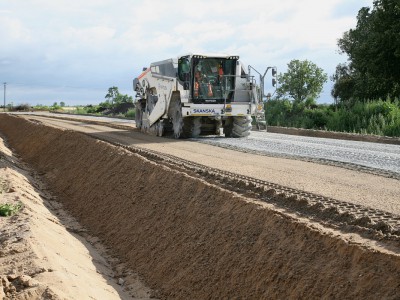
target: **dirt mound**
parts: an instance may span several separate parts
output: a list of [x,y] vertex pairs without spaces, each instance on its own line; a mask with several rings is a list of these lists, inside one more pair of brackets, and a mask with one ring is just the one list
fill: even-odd
[[[84,232],[79,224],[64,211],[61,204],[55,201],[47,201],[53,197],[45,190],[43,184],[31,170],[21,163],[6,146],[0,136],[0,288],[0,300],[7,299],[14,299],[18,300],[27,299],[126,299],[150,299],[150,293],[134,278],[135,274],[127,276],[120,272],[118,263],[112,271],[110,264],[111,258],[104,256],[104,252],[97,240]],[[117,285],[118,280],[124,280],[123,286]],[[70,233],[79,231],[79,235]]]
[[398,280],[400,276],[400,260],[398,255],[371,250],[320,229],[315,228],[260,204],[200,180],[148,161],[142,157],[78,133],[47,127],[15,117],[1,115],[0,128],[20,156],[43,174],[52,189],[70,212],[129,266],[143,275],[150,287],[157,290],[160,297],[183,299],[300,298],[320,297],[339,298],[400,298]]

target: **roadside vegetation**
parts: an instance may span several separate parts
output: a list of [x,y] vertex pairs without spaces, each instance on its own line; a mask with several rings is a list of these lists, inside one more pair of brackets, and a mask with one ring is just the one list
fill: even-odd
[[117,87],[110,87],[105,97],[105,100],[97,105],[70,106],[66,106],[65,102],[54,102],[53,105],[46,105],[38,104],[34,106],[27,104],[20,104],[16,106],[11,106],[7,107],[7,111],[46,111],[62,113],[86,115],[105,116],[134,119],[135,117],[135,110],[132,96],[125,95],[120,93],[119,92]]
[[347,62],[338,64],[336,71],[330,78],[334,83],[331,93],[335,100],[333,105],[317,105],[315,100],[320,95],[323,84],[327,81],[327,77],[322,70],[309,61],[303,61],[293,60],[289,63],[287,72],[278,76],[279,87],[274,98],[265,104],[267,121],[268,125],[314,129],[320,129],[345,132],[371,134],[400,137],[400,41],[397,37],[400,30],[400,5],[398,0],[374,0],[372,8],[364,7],[359,10],[356,27],[344,33],[338,41],[338,45],[341,54],[347,55]]
[[325,105],[327,104],[317,105],[311,100],[306,103],[297,104],[287,99],[281,99],[277,100],[270,100],[265,105],[267,123],[271,126],[276,126],[291,127],[355,133],[400,137],[400,103],[398,99],[391,101],[390,99],[373,101],[357,101],[351,104]]
[[133,100],[132,96],[130,96],[119,93],[118,88],[114,86],[109,88],[107,93],[105,97],[106,100],[96,105],[77,106],[74,110],[70,110],[69,113],[85,115],[108,116],[132,119],[135,117],[135,112]]

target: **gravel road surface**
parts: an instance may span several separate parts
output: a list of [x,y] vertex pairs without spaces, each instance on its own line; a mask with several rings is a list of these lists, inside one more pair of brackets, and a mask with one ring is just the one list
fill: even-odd
[[268,155],[278,156],[292,158],[307,158],[334,161],[354,164],[387,171],[400,174],[400,146],[365,142],[320,138],[297,136],[264,132],[252,132],[248,138],[240,139],[217,137],[202,138],[196,139],[196,141],[217,146],[232,148],[238,150],[256,152]]
[[[348,164],[363,166],[369,168],[386,171],[400,176],[400,145],[395,145],[325,138],[300,136],[274,133],[253,131],[249,137],[240,139],[230,138],[226,138],[222,136],[204,137],[191,140],[216,146],[252,153],[278,157],[312,160],[318,162],[338,162]],[[31,115],[37,115],[69,118],[77,120],[88,120],[108,123],[119,124],[130,127],[135,128],[134,121],[114,118],[76,115],[68,115],[50,114],[46,112],[36,112]]]
[[[396,145],[334,139],[314,137],[298,136],[283,134],[253,131],[249,137],[240,139],[230,138],[226,138],[222,136],[204,137],[191,140],[212,145],[241,151],[286,158],[297,158],[316,161],[325,161],[338,162],[362,166],[374,169],[387,171],[396,174],[400,176],[400,146]],[[31,115],[37,115],[69,118],[77,120],[86,120],[118,124],[130,127],[135,128],[134,121],[115,118],[74,115],[68,115],[50,114],[46,112],[36,112]]]

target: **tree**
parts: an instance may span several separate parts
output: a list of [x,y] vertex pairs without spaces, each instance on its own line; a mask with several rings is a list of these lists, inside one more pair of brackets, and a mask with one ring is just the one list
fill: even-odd
[[133,100],[132,96],[129,96],[125,94],[118,94],[115,99],[116,100],[114,100],[116,104],[129,103],[133,104]]
[[335,100],[335,103],[344,102],[349,100],[353,97],[355,82],[353,75],[353,73],[348,64],[339,64],[336,68],[335,74],[330,77],[330,78],[334,83],[331,93]]
[[61,101],[60,104],[61,107],[65,107],[65,102]]
[[279,87],[277,91],[278,97],[281,97],[287,95],[293,99],[295,104],[305,103],[307,99],[314,99],[318,97],[322,91],[323,85],[327,80],[327,74],[315,64],[307,60],[302,61],[298,60],[293,60],[289,62],[287,72],[278,76]]
[[347,100],[351,97],[362,100],[384,98],[389,96],[394,98],[400,96],[400,40],[399,36],[400,28],[400,4],[398,0],[375,0],[373,3],[373,8],[364,7],[359,10],[357,18],[357,24],[355,29],[351,29],[343,34],[342,38],[338,40],[338,45],[342,54],[348,54],[347,74],[352,80],[352,94],[347,88],[343,88],[343,84],[342,77],[333,75],[333,79],[335,83],[332,93],[342,100]]
[[118,95],[120,95],[118,89],[118,87],[113,86],[108,89],[108,92],[105,97],[108,101],[109,102],[114,103],[114,102]]
[[132,96],[129,96],[125,94],[120,94],[117,87],[113,86],[108,89],[108,92],[105,97],[107,99],[103,102],[99,103],[97,110],[97,112],[101,112],[107,110],[111,110],[112,113],[122,113],[126,111],[130,108],[133,107],[133,100]]

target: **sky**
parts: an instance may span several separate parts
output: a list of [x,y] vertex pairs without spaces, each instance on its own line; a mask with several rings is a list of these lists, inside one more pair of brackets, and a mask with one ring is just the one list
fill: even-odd
[[[135,95],[132,86],[132,80],[141,73],[142,68],[153,62],[193,52],[210,53],[225,53],[239,56],[242,62],[253,67],[263,73],[268,66],[276,66],[279,73],[285,72],[290,61],[295,59],[312,61],[330,76],[335,72],[336,65],[347,60],[346,56],[338,52],[337,41],[345,31],[355,27],[357,14],[360,8],[366,6],[372,7],[373,0],[274,0],[141,0],[0,0],[0,86],[3,90],[6,81],[6,102],[15,104],[48,105],[62,101],[69,105],[96,104],[103,101],[109,87],[116,86],[122,94]],[[327,81],[318,103],[333,103],[330,91],[333,82]],[[267,78],[265,92],[274,92]]]

